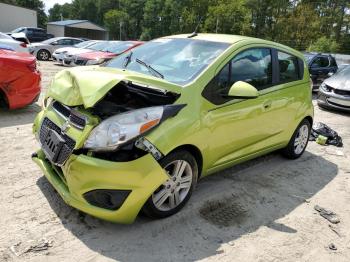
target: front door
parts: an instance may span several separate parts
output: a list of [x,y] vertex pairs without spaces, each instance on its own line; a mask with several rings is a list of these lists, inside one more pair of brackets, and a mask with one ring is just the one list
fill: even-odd
[[254,48],[242,51],[231,60],[209,84],[203,92],[203,95],[212,105],[209,111],[203,116],[203,124],[208,128],[211,135],[208,139],[211,163],[212,167],[220,166],[259,151],[270,146],[268,138],[272,137],[281,131],[279,125],[272,119],[274,102],[270,99],[270,95],[262,95],[253,99],[233,99],[225,96],[234,82],[239,81],[244,81],[251,84],[260,91],[272,86],[272,57],[270,48]]

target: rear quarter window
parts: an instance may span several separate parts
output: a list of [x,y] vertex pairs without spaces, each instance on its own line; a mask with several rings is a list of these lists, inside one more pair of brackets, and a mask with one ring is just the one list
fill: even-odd
[[281,51],[277,51],[278,66],[279,68],[278,73],[279,79],[279,83],[286,83],[295,81],[303,79],[304,65],[304,61],[301,59],[297,57],[287,53]]

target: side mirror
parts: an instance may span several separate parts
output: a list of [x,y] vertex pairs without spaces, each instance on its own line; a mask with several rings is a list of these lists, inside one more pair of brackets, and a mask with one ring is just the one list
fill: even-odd
[[329,77],[335,74],[334,73],[334,72],[330,72],[326,75],[329,76]]
[[58,42],[52,42],[51,45],[58,45]]
[[246,99],[250,99],[257,98],[259,95],[258,90],[254,87],[248,83],[241,81],[236,81],[231,87],[229,91],[227,96],[237,98]]

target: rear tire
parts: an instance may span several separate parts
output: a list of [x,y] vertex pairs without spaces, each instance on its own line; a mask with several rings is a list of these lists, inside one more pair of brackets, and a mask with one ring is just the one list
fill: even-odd
[[311,128],[311,123],[306,119],[304,119],[298,126],[288,144],[282,151],[282,154],[287,158],[292,159],[296,159],[300,157],[304,152],[307,146],[310,134]]
[[47,61],[49,60],[51,56],[49,52],[47,50],[41,49],[37,52],[37,59],[43,61]]
[[152,218],[164,218],[173,215],[182,209],[189,199],[196,185],[198,177],[198,166],[194,157],[188,152],[184,150],[180,150],[171,153],[162,159],[160,163],[169,175],[169,179],[157,189],[147,201],[143,208],[143,212],[148,216]]

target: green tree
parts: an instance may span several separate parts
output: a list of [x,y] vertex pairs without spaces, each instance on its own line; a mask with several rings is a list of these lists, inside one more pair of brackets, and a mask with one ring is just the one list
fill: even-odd
[[243,34],[246,26],[249,20],[249,16],[247,15],[248,11],[244,4],[246,0],[239,0],[235,1],[227,0],[219,0],[216,4],[208,8],[208,14],[204,24],[204,31],[213,33],[215,32],[220,33],[239,34]]
[[126,38],[125,32],[123,30],[124,25],[128,19],[129,18],[128,14],[124,12],[119,10],[113,9],[104,14],[104,18],[105,26],[109,29],[110,37],[113,39],[125,40]]
[[320,38],[315,42],[313,43],[308,47],[308,51],[318,52],[335,53],[339,50],[339,44],[335,41],[324,36]]

